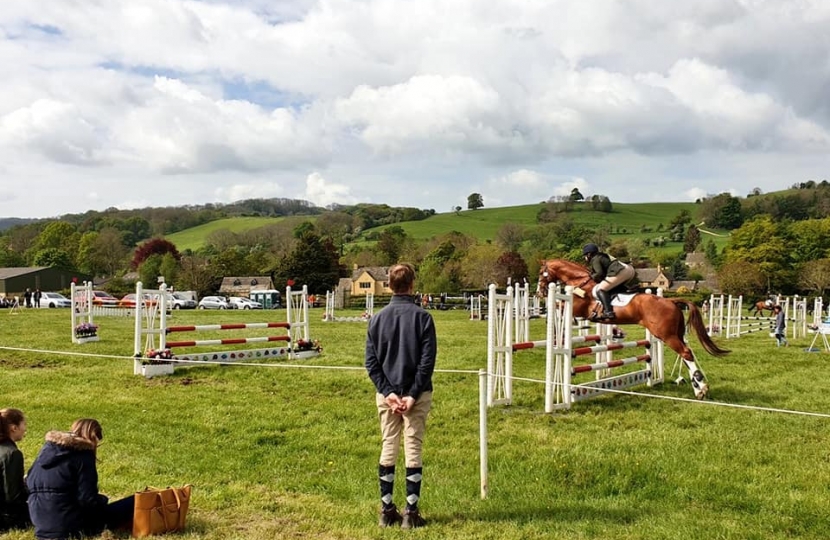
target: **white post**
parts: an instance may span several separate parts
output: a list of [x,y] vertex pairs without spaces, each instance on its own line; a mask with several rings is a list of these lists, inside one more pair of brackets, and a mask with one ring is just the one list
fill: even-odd
[[480,493],[481,499],[486,499],[488,490],[488,447],[487,410],[488,403],[487,396],[488,391],[487,374],[485,370],[479,370],[479,406],[480,420],[479,424],[480,430]]
[[496,334],[496,322],[497,318],[496,299],[496,284],[490,284],[488,288],[488,336],[487,359],[487,385],[486,400],[488,406],[492,406],[493,402],[494,387],[495,383],[494,379]]
[[134,375],[141,375],[141,361],[140,359],[143,355],[143,346],[142,342],[143,334],[143,302],[139,302],[138,299],[143,297],[143,285],[141,281],[136,282],[135,328],[134,341]]

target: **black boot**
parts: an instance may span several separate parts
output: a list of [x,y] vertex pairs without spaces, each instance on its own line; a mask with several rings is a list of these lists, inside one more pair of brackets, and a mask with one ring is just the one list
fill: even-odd
[[597,293],[598,300],[602,303],[603,309],[602,319],[610,320],[615,319],[615,314],[613,308],[611,304],[611,296],[609,292],[610,291],[598,290]]

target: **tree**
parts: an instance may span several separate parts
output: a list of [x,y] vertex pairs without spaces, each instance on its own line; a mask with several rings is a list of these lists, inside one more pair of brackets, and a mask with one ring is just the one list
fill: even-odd
[[475,210],[484,206],[483,198],[481,194],[477,193],[473,193],[468,196],[467,201],[468,209]]
[[496,242],[506,251],[517,251],[524,240],[524,227],[518,223],[510,222],[505,222],[499,229],[496,234]]
[[137,247],[135,251],[131,264],[132,268],[138,268],[149,256],[154,254],[163,255],[170,252],[178,261],[181,257],[174,243],[162,238],[154,238]]
[[705,245],[704,252],[707,260],[711,265],[716,267],[720,265],[720,260],[715,242],[710,238]]
[[298,285],[307,285],[309,293],[322,294],[336,286],[341,276],[345,275],[345,269],[339,264],[339,251],[329,238],[324,239],[313,232],[306,232],[299,240],[292,252],[278,263],[274,270],[274,278],[278,287],[285,287],[288,281],[292,280]]
[[176,283],[179,275],[180,267],[179,261],[171,253],[167,253],[162,256],[158,274],[164,277],[166,283],[172,285]]
[[407,238],[406,232],[398,225],[386,228],[380,233],[376,247],[377,250],[386,265],[394,264],[398,262],[403,249],[403,245]]
[[477,244],[469,249],[461,261],[462,284],[467,288],[480,289],[484,289],[491,283],[496,283],[498,278],[498,268],[497,263],[500,253],[498,247],[492,244]]
[[138,269],[139,277],[140,281],[148,288],[156,288],[157,278],[161,275],[161,267],[163,259],[163,255],[158,253],[153,253],[143,260]]
[[682,209],[672,220],[669,225],[669,229],[668,236],[670,241],[676,242],[680,242],[684,241],[686,230],[686,226],[691,223],[691,216],[687,209]]
[[207,261],[202,257],[194,255],[187,255],[182,257],[180,262],[181,270],[176,284],[179,290],[191,290],[196,292],[200,297],[216,292],[215,283],[215,279],[210,272]]
[[44,248],[34,254],[33,261],[34,265],[39,266],[64,268],[65,269],[74,269],[70,256],[63,250],[55,248]]
[[830,286],[830,259],[824,258],[819,260],[809,261],[802,266],[798,276],[799,287],[807,290],[814,291],[820,296],[824,296],[825,292]]
[[574,202],[579,201],[583,201],[584,197],[581,193],[578,188],[574,187],[571,191],[569,196],[569,200]]
[[696,251],[701,242],[701,236],[699,231],[697,227],[693,224],[688,227],[684,241],[684,253],[692,253]]
[[498,259],[496,263],[497,272],[497,283],[502,286],[507,284],[508,278],[514,283],[520,283],[529,277],[528,267],[521,255],[515,252],[504,252]]
[[766,281],[764,276],[760,271],[757,265],[743,261],[738,261],[725,264],[718,273],[718,280],[724,293],[735,295],[742,295],[746,297],[751,297],[759,295],[765,288]]

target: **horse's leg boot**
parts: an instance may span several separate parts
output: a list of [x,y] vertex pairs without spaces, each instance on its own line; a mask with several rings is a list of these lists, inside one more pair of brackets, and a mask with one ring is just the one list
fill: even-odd
[[613,308],[611,304],[611,296],[609,291],[599,290],[597,292],[597,296],[603,306],[603,310],[602,319],[615,319],[615,314]]

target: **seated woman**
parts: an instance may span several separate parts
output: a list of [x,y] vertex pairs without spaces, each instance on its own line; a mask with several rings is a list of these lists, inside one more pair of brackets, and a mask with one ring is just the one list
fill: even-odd
[[0,410],[0,482],[2,482],[2,492],[0,492],[0,533],[7,530],[25,528],[31,525],[29,518],[27,503],[27,492],[24,480],[24,463],[23,456],[16,444],[24,438],[27,428],[25,418],[21,410],[8,408]]
[[79,419],[72,424],[71,432],[50,431],[46,436],[46,440],[28,474],[29,508],[37,539],[56,539],[75,538],[100,534],[104,528],[117,529],[129,527],[132,521],[134,509],[134,496],[108,504],[108,498],[98,492],[97,449],[103,438],[102,428],[99,422],[93,419]]

